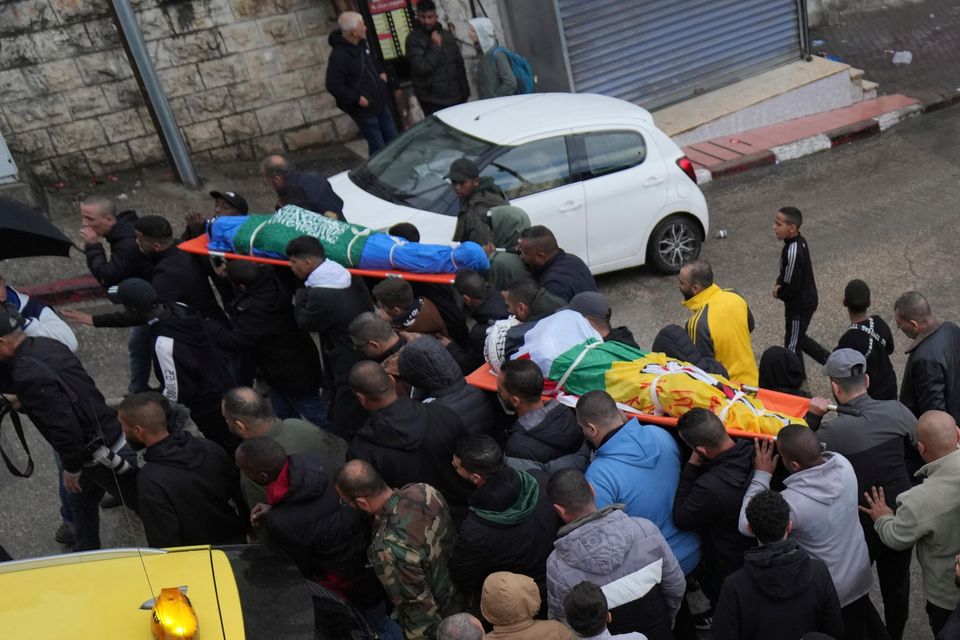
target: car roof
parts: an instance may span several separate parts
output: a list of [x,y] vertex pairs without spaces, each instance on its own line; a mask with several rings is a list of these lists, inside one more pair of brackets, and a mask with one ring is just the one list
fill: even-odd
[[653,118],[648,111],[634,104],[613,97],[586,93],[537,93],[474,101],[444,109],[436,114],[442,121],[473,136],[498,144],[510,144],[518,140],[529,138],[563,129],[585,127],[607,124],[644,124],[653,125]]

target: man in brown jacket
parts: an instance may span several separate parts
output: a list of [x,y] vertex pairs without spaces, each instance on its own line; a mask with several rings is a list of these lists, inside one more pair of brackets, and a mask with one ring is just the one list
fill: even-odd
[[527,576],[509,572],[496,572],[487,577],[483,585],[480,606],[483,617],[493,626],[493,630],[484,637],[489,640],[573,640],[577,637],[561,622],[554,620],[534,620],[542,604],[539,591],[533,579]]

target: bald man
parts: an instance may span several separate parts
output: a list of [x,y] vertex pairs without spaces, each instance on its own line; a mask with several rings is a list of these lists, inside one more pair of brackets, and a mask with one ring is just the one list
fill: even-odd
[[954,582],[955,557],[960,546],[960,432],[953,417],[944,411],[926,411],[917,422],[918,449],[925,464],[915,475],[925,478],[923,483],[898,495],[896,513],[887,506],[883,487],[874,487],[864,495],[867,506],[859,508],[871,517],[876,531],[882,542],[893,549],[908,549],[915,544],[918,561],[922,569],[924,593],[927,599],[926,610],[930,626],[936,637],[960,600],[960,594]]
[[[859,522],[857,477],[850,462],[838,453],[823,451],[816,433],[803,425],[788,425],[778,432],[776,446],[789,475],[784,481],[784,489],[781,494],[790,507],[790,520],[793,524],[792,535],[800,547],[826,564],[841,603],[846,639],[882,639],[890,637],[868,595],[873,579],[866,542]],[[751,536],[746,517],[746,509],[753,497],[769,487],[777,461],[773,443],[755,441],[756,453],[753,477],[744,497],[740,514],[739,529],[742,534]]]
[[127,395],[118,408],[118,417],[127,441],[134,450],[144,450],[144,466],[136,477],[139,511],[149,546],[157,548],[207,544],[235,544],[243,541],[246,528],[234,505],[239,498],[239,479],[237,469],[221,447],[207,439],[195,438],[186,431],[168,432],[166,400],[155,391]]
[[303,196],[306,210],[345,221],[343,214],[343,201],[334,191],[326,178],[315,172],[295,170],[294,165],[281,155],[272,155],[263,160],[260,167],[261,173],[267,184],[278,193],[278,209],[283,195],[295,190]]

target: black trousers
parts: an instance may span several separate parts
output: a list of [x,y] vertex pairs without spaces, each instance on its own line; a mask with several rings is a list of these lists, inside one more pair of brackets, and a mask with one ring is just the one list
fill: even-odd
[[892,640],[901,640],[909,616],[910,570],[913,549],[894,551],[877,540],[875,545],[868,544],[871,559],[876,562],[880,590],[883,602],[885,625]]
[[802,362],[804,352],[821,365],[825,363],[831,353],[816,341],[806,334],[814,311],[802,312],[796,312],[788,310],[785,314],[785,332],[784,347],[796,353]]
[[946,624],[953,611],[941,608],[927,601],[925,606],[925,610],[927,614],[929,624],[934,636],[937,636]]
[[868,595],[864,595],[841,609],[844,626],[844,640],[890,640],[890,637],[880,617]]

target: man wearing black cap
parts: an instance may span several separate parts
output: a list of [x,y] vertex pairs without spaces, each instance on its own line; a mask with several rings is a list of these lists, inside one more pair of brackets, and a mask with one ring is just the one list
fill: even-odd
[[481,178],[479,170],[475,162],[465,157],[454,160],[450,167],[448,175],[455,193],[460,200],[460,208],[453,238],[454,242],[472,241],[482,245],[488,239],[490,226],[487,222],[487,212],[493,207],[509,204],[507,198],[491,177],[485,176]]
[[[869,396],[870,377],[866,372],[867,363],[863,354],[853,349],[846,348],[833,351],[822,370],[829,378],[836,404],[849,411],[821,424],[829,400],[819,397],[811,399],[807,420],[827,449],[842,455],[850,461],[858,481],[858,496],[868,491],[873,486],[883,486],[887,504],[892,509],[896,508],[898,495],[912,487],[905,463],[905,446],[914,447],[917,440],[916,419],[908,408],[896,400],[877,400]],[[869,517],[861,512],[860,518],[871,560],[876,562],[884,608],[886,627],[892,638],[901,638],[909,612],[909,572],[912,549],[892,550],[881,542]]]
[[233,216],[248,215],[249,207],[245,199],[240,195],[232,191],[210,191],[209,194],[214,200],[213,216],[209,218],[203,213],[199,211],[191,211],[185,215],[186,227],[181,237],[184,241],[205,234],[207,222],[222,216]]
[[17,410],[25,413],[58,454],[63,466],[63,484],[68,493],[75,531],[75,551],[99,549],[99,503],[105,492],[118,495],[122,492],[125,504],[136,509],[135,470],[135,455],[125,443],[115,410],[106,405],[103,396],[79,360],[65,345],[51,338],[26,336],[17,319],[0,308],[0,360],[9,364],[13,381],[12,393],[5,396]]
[[575,295],[565,308],[579,312],[601,336],[604,341],[615,341],[635,348],[639,348],[631,331],[625,326],[611,327],[612,311],[606,297],[598,292],[582,292]]

